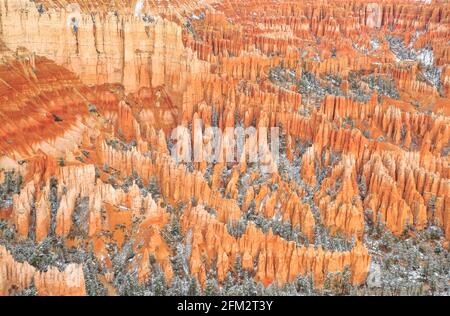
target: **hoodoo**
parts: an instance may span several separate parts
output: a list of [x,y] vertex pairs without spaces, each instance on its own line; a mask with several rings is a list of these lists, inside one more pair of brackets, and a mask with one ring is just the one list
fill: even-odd
[[[450,195],[450,4],[445,1],[388,0],[384,1],[348,0],[336,1],[242,0],[172,1],[0,0],[0,295],[230,295],[449,295]],[[210,304],[185,302],[180,309],[210,311]]]

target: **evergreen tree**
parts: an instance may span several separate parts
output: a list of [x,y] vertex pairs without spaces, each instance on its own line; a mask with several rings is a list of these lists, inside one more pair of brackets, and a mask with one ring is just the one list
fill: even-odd
[[178,276],[174,276],[169,292],[169,295],[176,296],[183,296],[187,295],[188,287],[187,281],[186,280],[181,278]]
[[38,292],[35,286],[34,281],[32,281],[29,287],[23,290],[17,291],[12,295],[16,296],[37,296],[38,294]]
[[160,271],[154,271],[156,272],[152,274],[150,281],[150,287],[152,291],[155,296],[166,296],[167,294],[167,289],[168,289],[166,281],[164,274]]
[[189,296],[196,296],[200,295],[200,289],[196,278],[195,277],[191,277],[190,279],[189,286],[187,294]]
[[165,277],[163,270],[162,272],[159,265],[156,261],[156,257],[155,259],[154,255],[150,255],[149,260],[150,261],[150,265],[152,268],[152,273],[150,277],[149,283],[149,287],[153,295],[158,296],[166,296],[168,288]]
[[223,283],[222,288],[223,291],[225,296],[231,295],[234,286],[236,282],[235,281],[231,272],[228,272],[226,277]]
[[245,296],[256,296],[257,294],[257,287],[255,282],[253,278],[249,275],[247,271],[245,271],[244,274],[243,287],[243,291]]
[[240,282],[242,280],[243,276],[242,260],[240,255],[239,254],[236,256],[234,268],[236,282]]
[[205,292],[205,296],[216,296],[220,295],[220,290],[217,279],[216,279],[212,277],[208,277],[206,281]]

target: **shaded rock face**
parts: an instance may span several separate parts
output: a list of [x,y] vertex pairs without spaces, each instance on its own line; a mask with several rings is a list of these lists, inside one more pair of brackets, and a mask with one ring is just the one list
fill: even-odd
[[81,296],[86,295],[84,276],[81,265],[68,265],[65,270],[61,272],[56,268],[52,268],[45,272],[40,272],[26,262],[22,263],[17,262],[3,246],[0,249],[0,295],[4,296],[12,294],[9,290],[14,289],[22,289],[27,288],[34,284],[38,295],[45,296]]
[[224,224],[218,221],[201,207],[197,207],[186,212],[183,216],[182,223],[185,230],[191,229],[193,234],[192,245],[192,254],[190,259],[191,271],[196,274],[201,283],[206,281],[205,267],[198,265],[201,261],[200,255],[206,251],[211,258],[218,257],[217,268],[219,281],[223,281],[227,273],[235,261],[237,255],[243,258],[242,267],[246,269],[252,269],[255,260],[257,264],[256,279],[266,286],[276,282],[282,285],[292,281],[300,274],[312,274],[317,286],[322,286],[328,272],[342,271],[345,266],[350,266],[352,273],[352,280],[353,284],[359,284],[365,280],[370,259],[367,250],[361,244],[357,244],[350,252],[335,252],[323,251],[322,248],[314,249],[314,247],[297,247],[294,243],[286,241],[270,232],[266,235],[252,225],[248,226],[244,234],[237,240],[228,234]]
[[[108,6],[88,9],[84,6],[75,9],[67,4],[54,2],[44,13],[40,13],[33,1],[16,1],[12,3],[4,0],[0,5],[3,13],[2,20],[3,41],[9,48],[14,50],[19,47],[25,47],[39,55],[45,56],[77,73],[86,84],[121,83],[129,91],[136,91],[141,87],[155,87],[165,84],[175,89],[177,94],[184,93],[188,77],[207,72],[207,65],[198,61],[184,49],[181,38],[183,29],[177,24],[159,16],[149,20],[131,13],[127,8],[130,4],[124,1],[124,7],[108,11]],[[26,24],[19,28],[19,20],[27,20]]]
[[[0,0],[0,229],[0,296],[31,292],[40,295],[110,295],[275,294],[341,294],[405,294],[443,294],[448,287],[449,271],[445,264],[450,237],[450,171],[448,158],[450,133],[449,3],[428,5],[404,0],[378,4],[365,0],[316,3],[284,1],[171,1],[171,6],[155,1],[114,1],[58,1]],[[211,127],[223,132],[240,128],[279,128],[280,139],[278,160],[267,149],[258,162],[247,161],[245,152],[236,155],[234,162],[209,161],[177,162],[172,153],[178,149],[171,136],[176,127],[184,127],[182,137],[198,140],[193,146],[205,156],[215,151],[225,155],[231,146],[225,139],[215,142]],[[393,281],[396,272],[389,267],[394,259],[405,270]],[[248,136],[243,142],[248,153],[256,146]],[[277,165],[269,175],[262,170],[266,165]]]

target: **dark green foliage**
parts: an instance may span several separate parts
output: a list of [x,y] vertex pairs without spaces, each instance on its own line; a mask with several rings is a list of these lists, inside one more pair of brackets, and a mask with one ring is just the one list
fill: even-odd
[[69,233],[69,238],[78,237],[84,238],[88,232],[89,214],[89,198],[77,198],[74,210],[72,214],[72,223],[71,229]]
[[196,278],[195,277],[191,277],[190,279],[189,286],[187,294],[189,296],[196,296],[200,295],[201,291],[200,287]]
[[395,82],[391,76],[384,76],[371,74],[367,76],[362,77],[361,79],[368,84],[371,90],[376,91],[381,95],[385,95],[394,99],[400,99],[400,96],[396,86]]
[[0,208],[8,208],[12,206],[12,198],[13,194],[16,194],[20,193],[22,182],[22,176],[17,174],[13,172],[5,172],[5,177],[4,181],[0,186]]
[[9,294],[16,296],[37,296],[38,294],[37,290],[34,284],[34,281],[32,281],[32,284],[27,288],[22,290],[18,290]]
[[49,236],[55,236],[56,224],[56,216],[60,201],[58,198],[58,184],[57,179],[53,177],[53,178],[50,179],[50,186],[49,199],[51,207],[50,226]]
[[245,232],[247,226],[247,222],[246,220],[241,218],[238,221],[228,222],[227,227],[226,225],[228,233],[237,239],[241,237]]
[[435,226],[429,226],[425,231],[417,232],[415,238],[404,235],[403,237],[397,237],[385,229],[382,224],[378,223],[372,228],[368,228],[365,243],[371,253],[378,254],[375,258],[381,269],[381,284],[378,290],[365,289],[365,291],[371,293],[375,291],[377,294],[386,295],[444,295],[449,293],[450,289],[448,282],[450,274],[449,265],[450,259],[449,250],[442,247],[442,243],[443,234],[441,229]]
[[85,254],[83,262],[83,269],[85,281],[86,291],[89,296],[104,296],[108,294],[103,284],[98,280],[98,275],[101,270],[101,266],[98,260],[95,256],[92,250],[91,250],[86,253]]

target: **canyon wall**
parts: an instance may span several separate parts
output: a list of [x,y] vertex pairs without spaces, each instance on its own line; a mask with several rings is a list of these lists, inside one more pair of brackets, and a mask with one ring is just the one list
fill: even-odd
[[38,295],[45,296],[81,296],[86,295],[83,272],[81,265],[68,265],[62,273],[56,268],[52,268],[46,272],[40,272],[26,262],[22,263],[15,261],[9,252],[2,246],[0,246],[0,296],[14,294],[7,291],[11,289],[24,289],[28,288],[34,284],[36,288]]
[[140,87],[165,85],[181,100],[189,78],[198,76],[208,71],[207,65],[198,61],[190,50],[185,49],[181,40],[182,28],[175,23],[157,16],[148,23],[141,17],[125,11],[91,13],[69,6],[63,9],[51,8],[43,14],[38,11],[35,2],[19,0],[21,1],[4,1],[0,3],[2,39],[6,46],[13,50],[23,47],[36,54],[47,57],[78,74],[81,80],[86,84],[122,83],[128,91],[137,91]]
[[[264,287],[293,285],[298,278],[311,276],[316,289],[324,288],[331,274],[350,272],[350,286],[365,287],[373,265],[383,264],[383,250],[373,248],[392,234],[396,240],[410,240],[432,229],[431,248],[447,250],[450,238],[450,169],[449,165],[450,113],[450,49],[450,5],[446,3],[419,4],[414,1],[384,1],[377,5],[367,0],[306,2],[260,0],[244,1],[174,1],[168,2],[144,1],[142,7],[127,1],[58,1],[0,0],[0,219],[3,224],[0,237],[0,295],[8,295],[35,286],[39,295],[88,295],[87,263],[74,263],[67,257],[56,267],[40,271],[33,262],[19,262],[11,249],[20,242],[37,246],[49,239],[59,241],[72,251],[91,252],[98,263],[95,274],[111,295],[121,291],[124,276],[145,288],[162,273],[165,284],[176,284],[186,274],[204,290],[214,271],[220,286],[237,270],[235,263],[240,260],[243,270]],[[233,161],[178,161],[173,153],[184,154],[186,148],[178,148],[172,131],[181,126],[180,138],[196,140],[191,145],[205,157],[215,151],[224,154],[235,148],[225,137],[215,143],[212,128],[234,132],[238,129],[277,127],[280,132],[278,158],[264,145],[258,161],[248,161],[246,154],[259,148],[250,136],[243,141],[244,152],[233,154]],[[256,140],[268,143],[269,138],[258,135]]]

